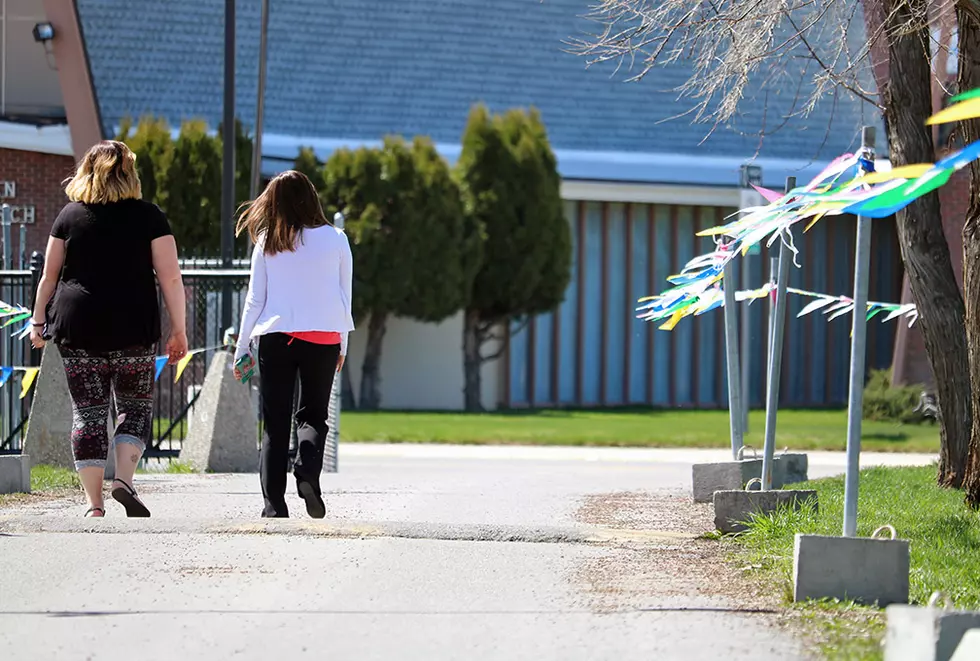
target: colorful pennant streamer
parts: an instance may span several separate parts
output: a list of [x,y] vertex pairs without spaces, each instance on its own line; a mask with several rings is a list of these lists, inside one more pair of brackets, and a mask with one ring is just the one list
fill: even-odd
[[7,319],[0,326],[0,328],[5,328],[18,322],[27,320],[27,323],[17,331],[16,336],[20,339],[27,337],[30,333],[32,325],[29,319],[32,315],[32,311],[22,306],[14,306],[0,300],[0,319]]
[[[680,295],[669,291],[659,296],[641,298],[638,302],[646,304],[637,308],[637,318],[647,321],[667,320],[658,329],[671,331],[686,316],[699,316],[704,313],[724,306],[724,291],[719,284],[698,293],[684,292]],[[798,319],[821,309],[830,321],[853,312],[854,300],[844,296],[835,296],[787,287],[787,293],[814,298],[797,315]],[[867,321],[884,312],[889,314],[881,321],[887,321],[900,317],[908,318],[910,328],[919,316],[914,304],[898,304],[869,301],[867,305]],[[757,289],[736,292],[735,299],[740,302],[750,302],[775,294],[776,288],[774,284],[769,283]]]
[[[0,366],[0,387],[4,386],[15,372],[22,372],[23,376],[21,380],[21,390],[20,399],[26,397],[37,378],[40,368],[36,367],[12,366]],[[194,356],[210,351],[218,350],[224,348],[223,346],[211,346],[190,351],[176,364],[174,383],[178,382]],[[169,361],[168,356],[156,356],[155,361],[155,373],[154,380],[158,380]],[[0,317],[4,316],[0,311]],[[0,306],[4,305],[0,301]]]
[[724,266],[739,255],[745,255],[751,247],[764,243],[769,247],[779,240],[797,256],[790,228],[804,220],[809,220],[804,232],[825,216],[852,214],[872,218],[884,218],[903,208],[919,197],[938,188],[948,182],[953,173],[980,157],[980,140],[932,164],[916,164],[897,167],[885,172],[875,172],[873,162],[863,154],[846,154],[836,159],[809,183],[783,194],[760,187],[755,187],[767,201],[766,205],[741,209],[733,215],[739,217],[726,224],[699,232],[698,236],[729,237],[728,243],[721,242],[715,251],[694,258],[678,273],[667,278],[670,283],[679,287],[698,286],[701,292],[720,280]]

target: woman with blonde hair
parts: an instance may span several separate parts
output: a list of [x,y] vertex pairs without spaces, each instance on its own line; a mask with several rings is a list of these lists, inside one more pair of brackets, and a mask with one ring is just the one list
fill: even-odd
[[117,421],[112,440],[115,462],[115,477],[111,494],[124,507],[128,517],[150,516],[131,483],[151,431],[155,358],[155,348],[162,332],[155,275],[170,316],[170,336],[166,346],[171,364],[177,362],[188,351],[185,327],[185,299],[175,241],[166,217],[158,207],[141,199],[141,188],[133,152],[122,142],[104,141],[92,147],[79,162],[74,176],[65,183],[69,202],[55,219],[47,246],[43,274],[37,292],[32,321],[31,343],[39,349],[52,339],[63,357],[73,409],[71,443],[76,467],[88,502],[87,518],[105,516],[102,484],[110,445],[107,424],[111,396],[115,402]]
[[346,352],[348,332],[354,329],[351,313],[352,256],[346,235],[326,220],[312,182],[298,171],[286,171],[275,177],[260,196],[246,208],[238,223],[238,233],[247,231],[255,243],[248,292],[243,311],[237,349],[235,373],[239,379],[252,367],[251,342],[258,337],[258,362],[264,426],[260,473],[264,502],[263,517],[288,517],[286,498],[288,456],[296,378],[300,381],[299,406],[296,412],[298,447],[293,469],[298,494],[305,502],[307,513],[315,519],[326,516],[319,479],[322,468],[327,430],[328,405],[334,376],[341,369]]

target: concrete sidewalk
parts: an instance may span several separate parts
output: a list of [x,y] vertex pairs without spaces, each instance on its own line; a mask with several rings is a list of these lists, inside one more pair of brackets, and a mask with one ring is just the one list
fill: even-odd
[[[295,494],[288,496],[293,520],[269,522],[258,518],[261,500],[257,475],[138,475],[137,484],[154,518],[129,521],[113,502],[105,520],[83,519],[79,500],[43,501],[0,510],[0,659],[111,659],[136,654],[142,659],[264,659],[272,655],[317,659],[523,660],[744,659],[780,661],[805,658],[804,647],[755,605],[719,588],[736,573],[718,561],[716,544],[693,538],[710,527],[709,508],[690,504],[690,466],[717,451],[381,445],[342,445],[339,474],[322,476],[329,518],[311,522]],[[842,464],[836,455],[811,455],[811,474],[840,472]],[[864,461],[928,463],[932,457],[873,456]]]

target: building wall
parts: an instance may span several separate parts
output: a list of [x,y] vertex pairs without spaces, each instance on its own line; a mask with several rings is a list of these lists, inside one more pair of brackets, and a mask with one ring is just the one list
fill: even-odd
[[[462,410],[464,405],[463,390],[462,313],[439,324],[429,324],[393,317],[388,321],[381,362],[381,376],[382,408],[392,410],[417,409],[440,410]],[[366,341],[367,322],[362,322],[357,330],[350,335],[347,363],[355,395],[359,394],[361,369]],[[501,360],[485,363],[482,372],[482,401],[486,410],[496,409],[501,401],[500,381]],[[498,347],[488,346],[483,349],[486,355],[492,354]]]
[[[640,405],[709,408],[728,406],[721,310],[684,320],[671,332],[657,330],[656,324],[635,319],[636,299],[668,289],[667,276],[678,271],[691,257],[711,250],[710,239],[695,237],[697,231],[721,223],[729,208],[568,201],[565,211],[573,227],[574,249],[573,277],[564,302],[556,312],[542,315],[511,336],[509,358],[505,367],[505,405],[515,407]],[[816,406],[844,404],[847,394],[850,315],[829,321],[819,313],[798,320],[794,317],[808,300],[798,296],[789,297],[781,390],[781,405]],[[795,233],[801,269],[791,268],[790,286],[835,295],[851,293],[855,228],[853,217],[825,218],[806,234]],[[874,225],[871,300],[893,302],[899,299],[902,274],[893,222],[884,219]],[[739,306],[751,319],[751,400],[755,406],[763,404],[768,305],[764,300]],[[873,323],[869,329],[868,364],[876,369],[890,365],[896,322]],[[763,249],[761,256],[747,258],[753,288],[768,280],[769,250]],[[741,282],[742,259],[736,261],[736,282]]]
[[58,73],[53,56],[46,50],[46,46],[33,40],[34,24],[48,20],[42,0],[5,0],[0,6],[0,45],[7,64],[0,76],[0,116],[37,116],[63,118],[65,113]]
[[[16,186],[16,197],[2,201],[14,206],[34,206],[34,222],[27,225],[27,246],[21,246],[19,225],[15,224],[12,233],[14,256],[25,247],[27,258],[33,250],[43,251],[54,220],[66,201],[61,182],[72,173],[74,165],[72,157],[68,156],[0,148],[0,182],[13,182]],[[0,195],[4,185],[0,184]]]

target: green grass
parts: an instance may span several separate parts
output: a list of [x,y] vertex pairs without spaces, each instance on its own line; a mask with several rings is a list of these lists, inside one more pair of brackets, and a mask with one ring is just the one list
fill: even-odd
[[[166,432],[171,427],[171,420],[167,418],[155,418],[153,422],[153,437],[158,438]],[[177,439],[185,438],[186,432],[187,421],[184,417],[176,426],[171,433],[172,438]]]
[[21,502],[37,496],[58,495],[67,490],[77,490],[81,488],[77,475],[73,470],[43,465],[38,465],[31,468],[31,494],[16,493],[12,494],[0,494],[0,506]]
[[[912,468],[875,468],[861,472],[859,499],[858,535],[868,536],[880,525],[891,524],[896,528],[900,537],[911,541],[910,599],[911,603],[926,604],[934,591],[943,591],[957,608],[980,610],[980,515],[964,506],[962,492],[938,488],[935,484],[935,466]],[[755,519],[748,532],[738,536],[737,563],[755,568],[756,577],[780,592],[789,600],[792,590],[792,558],[795,533],[840,535],[843,515],[843,478],[830,478],[793,487],[817,489],[820,512],[807,508],[796,513],[785,509],[769,517]],[[879,610],[845,603],[827,603],[795,606],[815,628],[827,659],[881,659],[879,643],[884,631],[883,619]]]
[[[600,446],[679,447],[729,447],[728,411],[624,410],[531,410],[478,414],[427,412],[374,412],[344,411],[341,426],[341,439],[350,442],[378,442]],[[842,411],[785,410],[779,412],[777,442],[779,446],[802,450],[844,450],[846,446],[846,413]],[[904,425],[893,423],[865,421],[863,428],[863,449],[871,451],[938,452],[938,427],[931,425]],[[750,432],[745,439],[748,445],[761,449],[765,414],[754,410],[750,415]]]
[[77,473],[73,470],[45,465],[36,465],[31,470],[31,488],[32,492],[46,492],[64,489],[75,489],[80,488],[80,482],[78,478]]
[[178,460],[174,460],[169,462],[164,472],[170,474],[190,474],[196,472],[190,463]]

